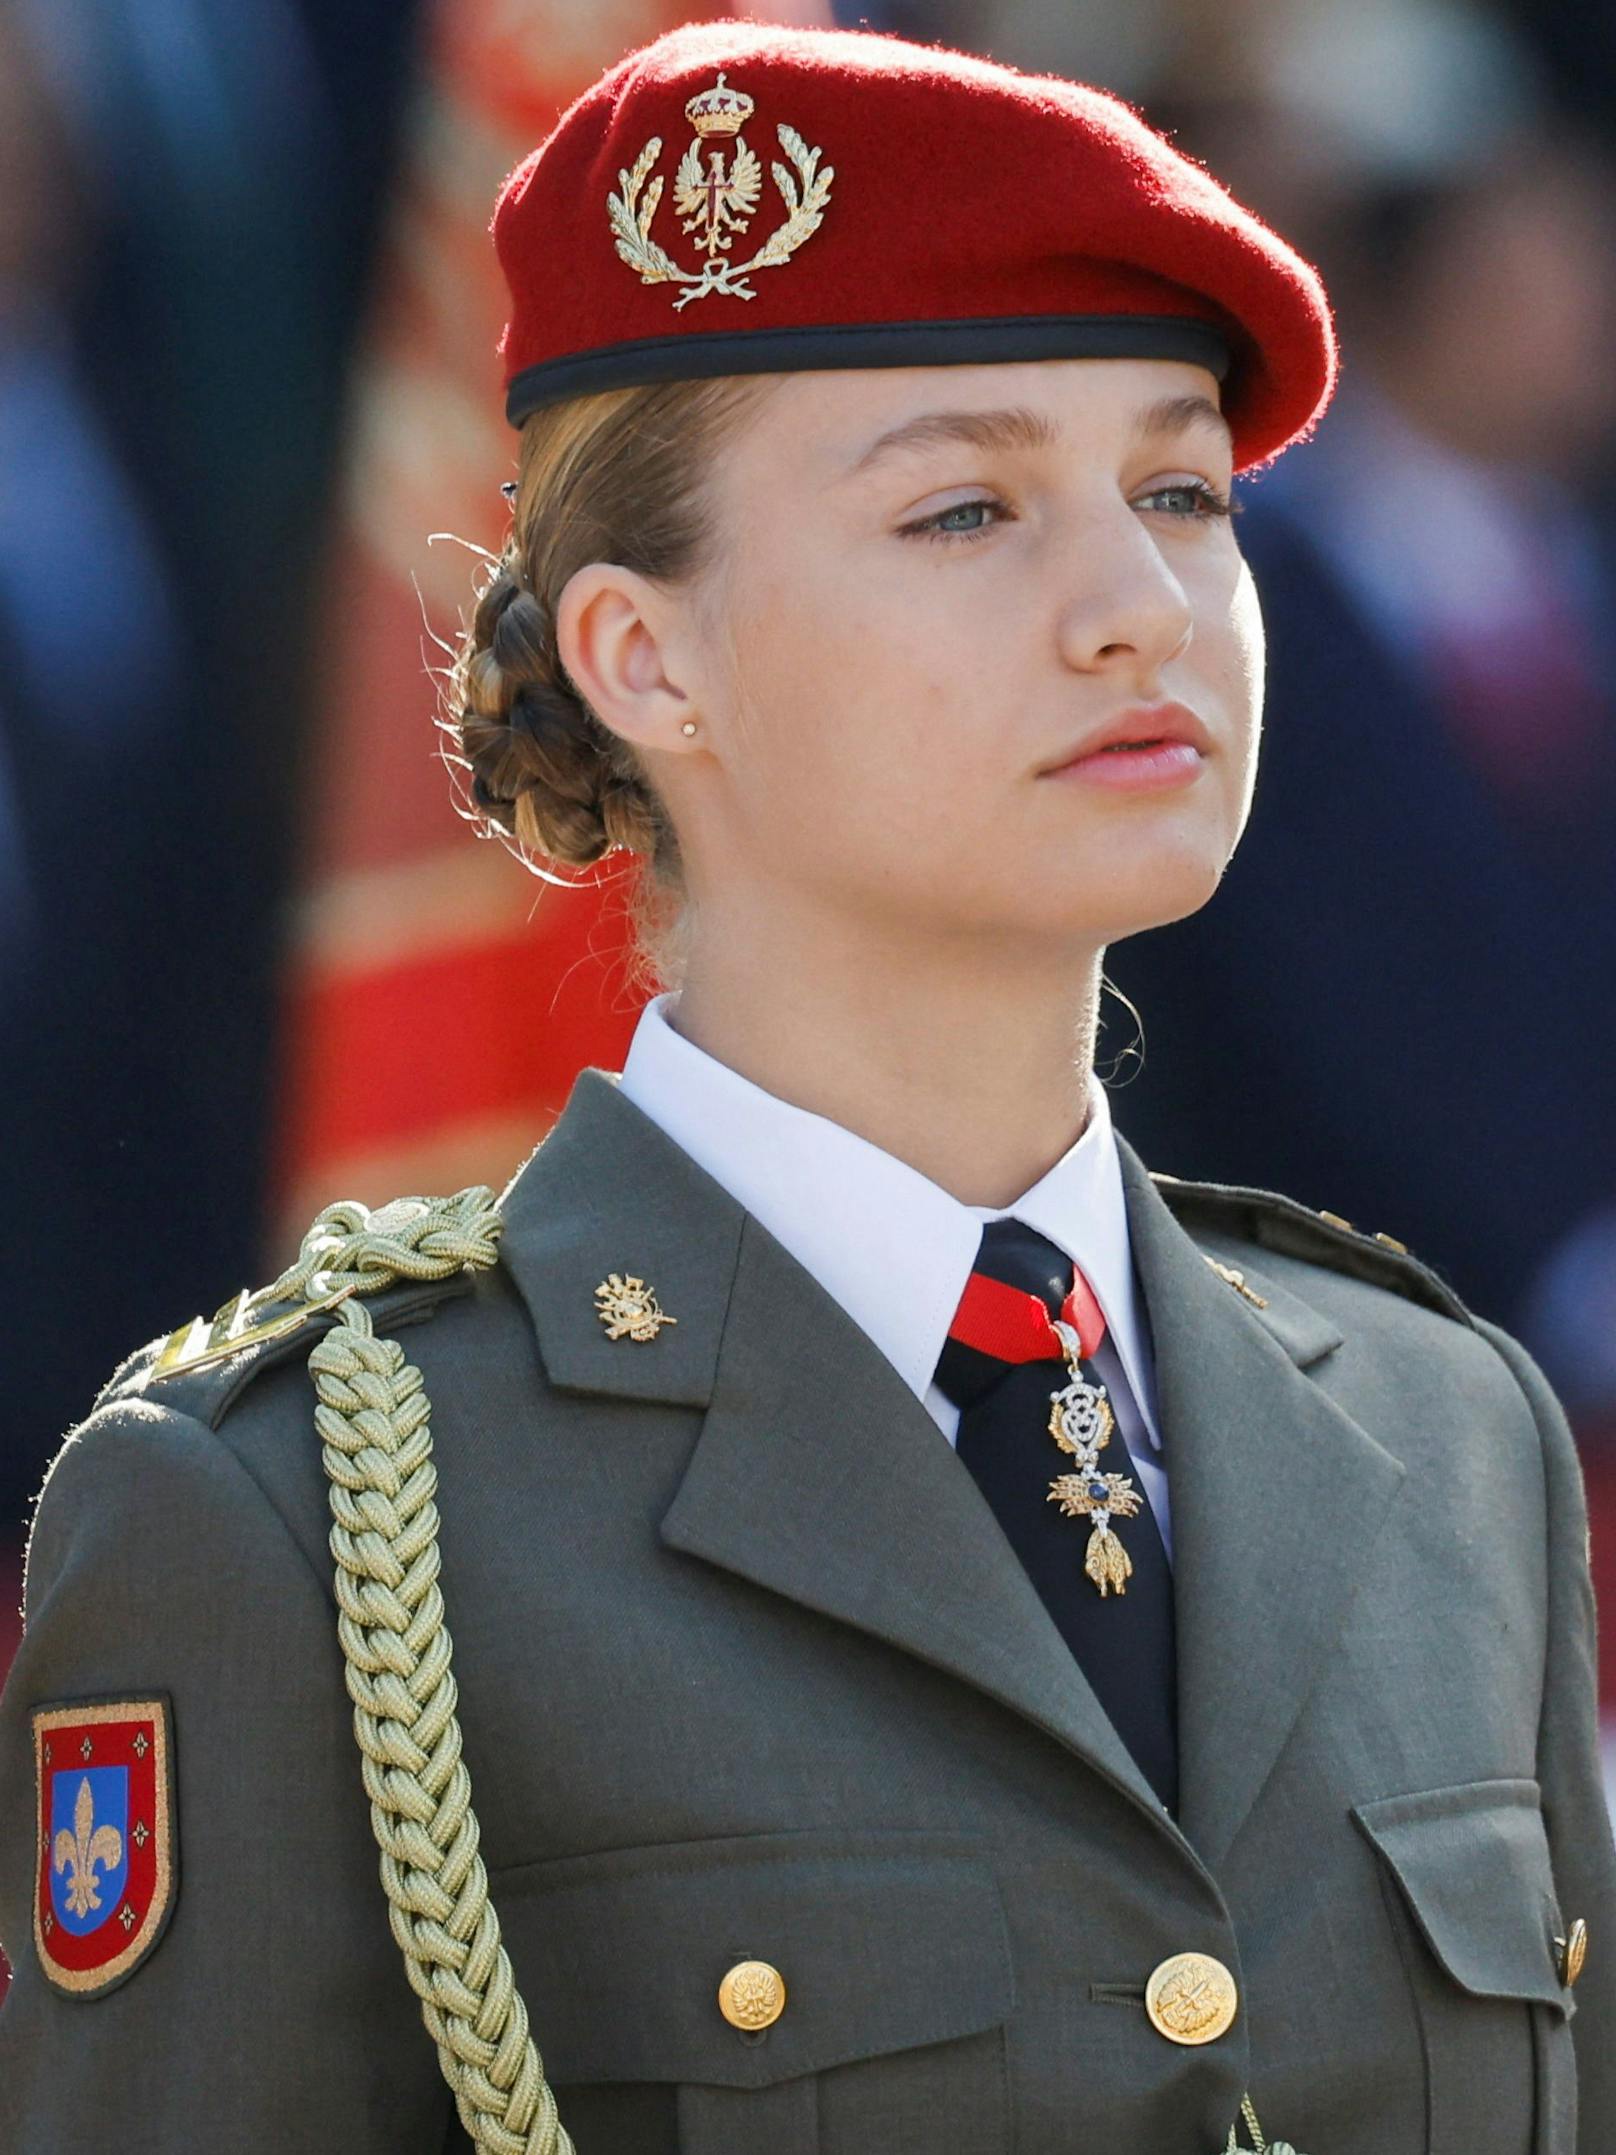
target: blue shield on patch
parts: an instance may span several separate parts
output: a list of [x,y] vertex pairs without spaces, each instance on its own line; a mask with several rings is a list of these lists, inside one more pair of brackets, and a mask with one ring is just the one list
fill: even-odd
[[120,1904],[128,1877],[129,1769],[125,1766],[56,1767],[52,1776],[49,1862],[51,1902],[58,1921],[72,1934],[87,1935],[106,1923]]

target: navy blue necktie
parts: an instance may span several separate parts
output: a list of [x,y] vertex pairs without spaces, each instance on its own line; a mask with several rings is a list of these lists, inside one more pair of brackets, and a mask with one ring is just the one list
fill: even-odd
[[[1142,1489],[1137,1513],[1115,1516],[1113,1528],[1133,1565],[1123,1593],[1102,1595],[1084,1567],[1091,1520],[1070,1516],[1050,1496],[1050,1484],[1074,1464],[1050,1434],[1051,1397],[1068,1381],[1068,1368],[1052,1330],[1040,1359],[1011,1360],[950,1335],[939,1359],[935,1382],[961,1409],[956,1446],[1115,1728],[1168,1811],[1176,1811],[1178,1795],[1175,1635],[1172,1578],[1159,1528]],[[1070,1310],[1075,1266],[1052,1242],[1014,1218],[987,1222],[972,1275],[1038,1298],[1051,1320]],[[1118,1425],[1098,1458],[1100,1473],[1127,1474],[1132,1464]],[[960,1307],[994,1308],[993,1290],[969,1285]],[[1093,1385],[1101,1382],[1090,1361],[1080,1360],[1077,1373]]]

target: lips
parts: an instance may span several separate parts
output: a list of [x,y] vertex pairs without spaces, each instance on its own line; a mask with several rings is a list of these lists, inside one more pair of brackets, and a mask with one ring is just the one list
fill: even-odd
[[1181,703],[1167,702],[1155,705],[1128,707],[1101,729],[1091,733],[1065,751],[1058,761],[1044,767],[1042,775],[1106,753],[1175,743],[1190,746],[1203,756],[1209,753],[1212,745],[1206,726],[1193,711]]

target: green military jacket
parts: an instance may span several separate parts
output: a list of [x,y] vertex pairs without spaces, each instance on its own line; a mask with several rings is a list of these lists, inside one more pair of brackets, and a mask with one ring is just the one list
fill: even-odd
[[[376,1334],[399,1339],[430,1397],[443,1601],[487,1889],[563,2122],[585,2155],[1220,2155],[1248,2091],[1266,2135],[1309,2155],[1606,2155],[1616,2144],[1616,1869],[1597,1756],[1593,1619],[1582,1486],[1565,1418],[1532,1360],[1414,1259],[1280,1196],[1155,1178],[1120,1144],[1134,1255],[1150,1319],[1172,1500],[1183,1801],[1168,1817],[1102,1713],[972,1478],[889,1363],[803,1268],[615,1087],[593,1069],[505,1196],[497,1265],[388,1289],[371,1304]],[[0,1936],[16,1972],[0,2021],[0,2145],[17,2155],[172,2155],[202,2145],[297,2155],[433,2155],[468,2144],[389,1921],[339,1641],[328,1486],[307,1359],[330,1311],[218,1361],[168,1376],[137,1355],[55,1458],[30,1538],[24,1639],[0,1705]],[[171,1796],[160,1925],[143,1904],[118,1979],[67,1987],[35,1920],[89,1855],[91,1773],[57,1767],[65,1809],[40,1819],[37,1747],[95,1700],[160,1710]],[[1151,1974],[1180,1953],[1214,1956],[1234,1979],[1234,2020],[1199,2043],[1164,2034],[1145,2000]],[[642,1279],[671,1323],[611,1337],[595,1291],[613,1275]],[[748,1960],[775,1971],[770,2023],[738,2025],[719,1988]],[[1566,1946],[1592,1941],[1573,1990]]]

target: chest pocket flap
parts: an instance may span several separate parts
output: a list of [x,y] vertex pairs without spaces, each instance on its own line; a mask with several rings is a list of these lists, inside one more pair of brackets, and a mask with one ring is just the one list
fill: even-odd
[[[809,1832],[710,1839],[569,1858],[506,1870],[490,1880],[516,1974],[549,2075],[557,2082],[648,2081],[756,2088],[851,2061],[980,2033],[1004,2022],[1014,1998],[1010,1948],[999,1888],[979,1844],[963,1837],[903,1833],[849,1834]],[[748,1959],[768,1962],[784,1980],[784,2010],[766,2031],[746,2033],[729,2024],[718,2007],[718,1988],[728,1969]]]
[[1558,2006],[1567,2016],[1575,2008],[1559,1977],[1556,1939],[1562,1928],[1537,1782],[1513,1779],[1478,1782],[1384,1799],[1356,1807],[1353,1817],[1387,1863],[1429,1948],[1454,1982],[1476,1996],[1536,2000]]

